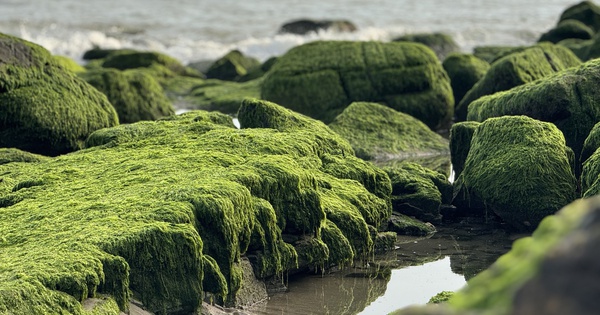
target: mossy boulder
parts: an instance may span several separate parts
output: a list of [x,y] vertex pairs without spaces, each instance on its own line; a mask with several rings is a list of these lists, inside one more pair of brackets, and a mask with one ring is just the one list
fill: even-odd
[[194,69],[182,65],[181,62],[174,58],[164,54],[156,52],[138,51],[132,51],[126,50],[115,53],[109,53],[104,59],[100,59],[99,65],[104,68],[113,68],[121,70],[134,69],[143,69],[150,72],[154,76],[158,78],[168,78],[176,76],[185,76],[201,78],[204,76]]
[[583,1],[566,9],[560,16],[559,23],[566,20],[576,20],[582,22],[596,32],[600,31],[600,8],[594,3],[590,1]]
[[[149,311],[161,314],[176,312],[193,312],[199,307],[204,291],[210,291],[217,302],[231,303],[243,281],[242,256],[252,257],[254,273],[259,277],[278,275],[297,267],[300,255],[316,266],[340,264],[372,251],[374,244],[369,232],[386,223],[391,212],[389,200],[370,191],[358,180],[365,179],[373,191],[390,186],[389,178],[371,175],[381,171],[353,156],[351,146],[321,123],[294,114],[274,104],[249,99],[241,108],[249,106],[257,110],[240,110],[239,119],[249,126],[254,118],[245,116],[257,112],[269,112],[279,128],[254,128],[236,129],[228,116],[213,112],[192,112],[155,121],[147,121],[99,130],[87,138],[88,149],[56,158],[30,163],[12,163],[0,165],[0,222],[11,222],[0,226],[0,311],[16,314],[49,313],[84,313],[81,303],[85,298],[104,294],[124,311],[133,291]],[[299,242],[285,243],[283,233],[306,237],[308,244]],[[342,161],[340,169],[326,159]],[[287,117],[277,119],[278,107]],[[275,111],[259,110],[262,104]],[[293,121],[305,121],[302,129]]]
[[390,178],[392,185],[392,211],[414,217],[421,221],[437,223],[441,221],[440,206],[443,204],[450,204],[452,200],[452,186],[448,181],[447,177],[440,173],[423,167],[415,163],[406,162],[391,168],[388,167],[384,168]]
[[166,96],[160,84],[152,76],[145,72],[136,70],[128,70],[124,71],[109,68],[88,71],[80,75],[84,80],[106,95],[111,103],[115,108],[119,117],[120,123],[131,123],[143,120],[155,120],[165,116],[173,115],[175,111],[170,101]]
[[396,110],[410,115],[422,121],[432,129],[442,128],[448,125],[453,114],[454,101],[448,77],[432,51],[422,44],[406,42],[381,43],[377,42],[318,41],[295,47],[282,56],[265,77],[261,89],[261,97],[322,121],[329,123],[350,104],[356,101],[377,102],[382,103]]
[[435,53],[439,60],[445,60],[448,55],[452,53],[460,51],[460,47],[458,45],[450,35],[443,33],[422,33],[420,34],[409,34],[398,37],[392,40],[395,41],[404,41],[420,43],[425,45],[432,49]]
[[[600,177],[600,153],[596,148],[591,154],[583,163],[582,167],[582,171],[580,180],[581,184],[581,189],[583,197],[589,197],[600,194],[600,181],[598,180]],[[592,133],[588,139],[591,143],[597,141],[597,135],[592,135]]]
[[454,171],[454,178],[458,178],[464,168],[465,163],[471,146],[471,141],[475,131],[480,124],[479,122],[471,121],[466,121],[462,122],[456,123],[450,128],[449,143],[452,167]]
[[448,153],[448,142],[438,134],[432,131],[422,122],[417,119],[388,107],[377,103],[359,102],[353,102],[329,124],[330,128],[350,142],[358,157],[366,160],[379,161],[411,157],[444,154]]
[[387,230],[394,232],[399,235],[422,236],[426,236],[431,235],[437,231],[434,225],[428,222],[426,223],[418,220],[412,217],[402,214],[403,213],[393,212],[388,223]]
[[572,153],[565,143],[564,137],[558,128],[551,123],[543,122],[524,116],[505,116],[486,120],[478,126],[473,135],[469,152],[462,172],[455,182],[455,194],[469,200],[481,201],[487,213],[494,213],[514,228],[520,230],[534,230],[543,218],[553,213],[576,198],[577,183],[572,168]]
[[255,67],[251,69],[244,75],[237,79],[238,82],[245,82],[257,79],[263,77],[272,67],[276,63],[279,58],[275,56],[268,59],[264,62],[258,67]]
[[47,157],[40,155],[24,151],[14,148],[0,148],[0,165],[13,162],[38,162],[48,158]]
[[596,123],[591,130],[589,134],[585,139],[579,161],[582,165],[600,146],[600,123]]
[[239,50],[232,50],[224,56],[220,58],[211,65],[205,74],[207,78],[229,81],[236,81],[240,78],[261,65],[257,59],[243,55]]
[[94,60],[103,59],[108,57],[111,55],[123,53],[133,53],[137,52],[136,50],[132,49],[104,49],[97,47],[95,47],[91,49],[86,51],[82,56],[83,61],[84,60]]
[[85,72],[86,68],[79,64],[74,60],[66,56],[54,55],[53,57],[58,64],[66,70],[71,72],[78,73]]
[[357,27],[351,22],[347,20],[321,20],[303,19],[291,21],[286,23],[281,26],[278,32],[279,34],[283,34],[288,33],[300,35],[305,35],[312,32],[324,31],[343,32],[353,32],[357,30]]
[[104,95],[78,77],[72,72],[64,69],[49,52],[40,46],[8,35],[0,34],[0,107],[0,147],[13,147],[34,153],[53,156],[81,149],[86,138],[96,130],[117,125],[118,121],[116,112]]
[[469,104],[483,96],[493,94],[500,91],[505,91],[520,85],[540,79],[565,69],[580,65],[581,61],[568,49],[562,46],[548,43],[542,43],[535,46],[508,55],[494,62],[481,80],[474,85],[472,89],[467,92],[456,108],[456,121],[462,121],[466,119]]
[[524,49],[528,47],[518,46],[478,46],[473,48],[473,55],[478,58],[482,59],[490,64],[494,63],[497,60],[503,57],[512,53],[524,50]]
[[490,67],[489,63],[470,54],[465,54],[453,53],[443,60],[443,64],[442,64],[450,79],[454,97],[457,103],[461,100],[468,91],[483,77]]
[[[505,115],[526,115],[536,119],[554,123],[563,132],[567,145],[575,152],[575,161],[579,161],[579,156],[582,151],[584,141],[594,126],[600,119],[600,111],[598,107],[598,100],[600,96],[596,83],[600,78],[600,61],[592,60],[578,67],[571,68],[539,80],[514,88],[510,90],[481,98],[473,102],[469,107],[468,120],[483,121],[491,117],[497,117]],[[576,163],[575,168],[580,170],[580,164]]]
[[582,39],[584,40],[591,39],[595,33],[595,31],[583,23],[583,22],[576,20],[569,19],[567,20],[560,21],[556,27],[541,35],[539,42],[543,42],[545,41],[553,43],[557,43],[565,39],[573,38],[574,39]]
[[171,95],[176,95],[172,99],[179,104],[179,107],[212,111],[217,111],[232,115],[236,114],[241,105],[242,101],[246,98],[259,98],[260,94],[260,85],[262,81],[261,78],[246,82],[237,82],[223,81],[214,79],[210,79],[199,82],[192,86],[187,92],[179,93],[171,91]]

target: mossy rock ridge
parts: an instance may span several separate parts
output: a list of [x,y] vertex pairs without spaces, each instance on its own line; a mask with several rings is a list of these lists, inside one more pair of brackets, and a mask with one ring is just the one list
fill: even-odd
[[165,116],[169,116],[175,113],[173,106],[165,94],[160,84],[152,76],[145,72],[134,70],[130,70],[122,71],[114,69],[99,69],[87,71],[80,76],[97,89],[106,95],[111,103],[115,107],[121,123],[131,123],[143,120],[155,120]]
[[454,97],[457,103],[460,102],[467,92],[483,77],[490,67],[489,63],[471,54],[465,54],[453,53],[444,59],[443,64],[444,69],[448,73],[453,91]]
[[581,22],[588,26],[596,32],[600,31],[600,8],[596,4],[591,1],[583,1],[566,9],[560,16],[559,23],[566,20],[576,20]]
[[293,110],[323,121],[328,124],[351,103],[355,101],[378,102],[383,103],[392,108],[410,115],[422,121],[432,129],[447,127],[453,114],[454,101],[448,77],[435,56],[429,48],[421,44],[406,42],[394,42],[390,43],[370,42],[318,41],[295,47],[282,56],[266,75],[261,88],[261,98],[275,102]]
[[455,195],[463,194],[470,200],[480,200],[487,210],[496,214],[515,229],[534,230],[541,220],[575,199],[577,186],[571,163],[572,154],[565,144],[564,137],[558,128],[550,123],[538,121],[525,116],[504,116],[489,119],[479,125],[473,135],[469,152],[462,172],[455,183]]
[[0,106],[0,147],[13,147],[34,153],[53,156],[81,149],[86,138],[95,130],[118,125],[118,120],[116,112],[105,96],[70,71],[64,69],[48,51],[37,45],[8,35],[0,34]]
[[543,34],[538,41],[541,42],[547,41],[555,44],[565,39],[579,39],[586,40],[590,39],[595,35],[595,31],[583,23],[583,22],[576,20],[569,19],[567,20],[560,21],[556,27]]
[[409,115],[399,112],[382,104],[363,102],[353,102],[328,125],[331,129],[350,142],[358,158],[378,162],[394,159],[432,155],[447,154],[448,150],[448,143],[444,138],[430,129],[421,121]]
[[508,90],[517,86],[540,79],[565,69],[580,65],[581,61],[568,49],[562,46],[548,43],[542,43],[537,45],[508,55],[494,62],[481,80],[474,85],[472,89],[467,92],[456,108],[456,121],[464,121],[466,118],[469,104],[483,96],[493,94],[497,92]]
[[[0,223],[0,292],[0,310],[7,309],[9,313],[22,314],[57,312],[84,314],[81,303],[86,298],[106,294],[124,311],[133,294],[151,311],[160,314],[176,312],[192,312],[198,308],[205,291],[211,293],[216,301],[227,305],[235,300],[237,290],[242,286],[243,274],[240,262],[243,256],[251,257],[258,277],[278,275],[298,267],[301,260],[312,266],[322,267],[342,264],[373,251],[374,242],[369,232],[387,221],[391,212],[388,199],[379,197],[353,178],[366,179],[378,174],[374,168],[352,156],[350,145],[330,131],[337,140],[328,142],[323,123],[313,121],[313,125],[323,128],[290,128],[283,131],[271,128],[236,129],[228,116],[214,112],[197,111],[153,121],[146,121],[98,130],[87,139],[88,148],[75,153],[31,163],[11,163],[0,165]],[[324,170],[321,156],[354,159],[338,170],[332,162]],[[390,187],[389,177],[380,175],[381,183],[372,183],[374,187]],[[285,243],[283,233],[295,235],[297,240]],[[280,112],[291,115],[290,111],[280,108]],[[299,115],[296,120],[309,119]]]
[[[600,60],[591,60],[578,67],[571,68],[539,80],[511,89],[511,90],[480,98],[469,106],[468,120],[483,121],[488,118],[506,115],[525,115],[542,121],[551,122],[557,126],[563,133],[567,144],[575,152],[575,161],[579,161],[584,142],[595,124],[600,120],[600,112],[597,107],[600,96],[595,82],[600,79]],[[581,164],[575,163],[576,175],[580,172]]]

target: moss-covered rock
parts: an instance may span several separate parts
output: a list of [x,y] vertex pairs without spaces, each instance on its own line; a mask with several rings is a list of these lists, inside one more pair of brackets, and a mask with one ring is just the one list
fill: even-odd
[[260,66],[260,63],[257,59],[243,55],[239,50],[233,50],[213,63],[205,73],[207,78],[210,78],[228,81],[236,81],[243,76],[247,74]]
[[567,20],[576,20],[582,22],[596,32],[600,31],[600,7],[599,7],[591,1],[583,1],[566,9],[561,15],[559,21],[560,22]]
[[440,209],[441,203],[450,204],[452,197],[452,186],[444,175],[438,172],[427,169],[415,163],[408,162],[397,165],[395,168],[385,168],[392,183],[392,203],[393,211],[414,217],[422,221],[431,222],[437,222],[441,221]]
[[535,120],[525,116],[504,116],[496,118],[491,118],[480,124],[474,132],[464,169],[455,184],[455,194],[466,196],[470,200],[481,200],[487,211],[495,213],[514,228],[519,229],[534,230],[543,218],[553,213],[576,198],[576,180],[572,170],[570,149],[565,145],[564,137],[558,128],[552,124]]
[[600,181],[598,180],[600,177],[600,154],[597,149],[585,160],[582,167],[582,171],[580,180],[581,184],[581,189],[583,197],[589,197],[594,196],[600,194]]
[[14,148],[0,148],[0,165],[13,162],[38,162],[47,159],[47,157],[40,155],[24,151]]
[[493,94],[500,91],[504,91],[520,85],[540,79],[565,69],[580,65],[581,61],[568,49],[562,46],[548,43],[542,43],[535,46],[508,55],[493,63],[482,79],[474,85],[472,89],[467,92],[456,108],[456,120],[461,121],[465,120],[469,104],[483,96]]
[[494,63],[495,61],[509,54],[519,51],[521,51],[527,47],[520,46],[478,46],[473,49],[473,54],[474,56],[487,62],[490,64]]
[[[172,312],[193,312],[200,304],[204,291],[210,291],[217,302],[233,303],[242,283],[244,273],[240,264],[243,254],[252,257],[254,271],[259,277],[280,274],[295,268],[302,257],[315,266],[340,264],[374,249],[369,230],[386,223],[390,214],[389,200],[375,195],[351,177],[365,178],[377,170],[373,165],[359,164],[343,177],[335,177],[333,171],[323,169],[323,158],[332,156],[363,162],[352,156],[351,146],[334,133],[325,134],[326,126],[314,121],[321,129],[299,128],[289,125],[282,129],[264,128],[235,129],[229,116],[212,112],[190,112],[183,115],[98,130],[87,139],[88,149],[35,163],[13,163],[0,165],[0,223],[0,236],[0,311],[19,314],[68,312],[82,315],[81,301],[101,293],[112,297],[123,311],[133,292],[149,310],[161,314]],[[285,243],[281,233],[297,235],[307,242]],[[253,121],[245,115],[253,111],[240,111],[240,121]],[[389,178],[381,177],[382,182],[372,187],[390,186]],[[247,102],[257,108],[262,103],[255,100]],[[297,121],[309,119],[298,115]],[[282,107],[281,112],[294,116]],[[269,108],[276,108],[274,104],[264,104]]]
[[454,291],[444,291],[440,292],[431,298],[430,299],[428,302],[428,304],[438,304],[446,302],[454,295]]
[[275,56],[268,59],[264,62],[258,67],[253,68],[248,71],[249,72],[236,80],[239,82],[245,82],[253,80],[260,78],[266,74],[276,63],[279,58]]
[[[579,247],[580,251],[566,254],[565,250],[582,244],[580,235],[587,230],[591,231],[597,227],[598,209],[600,209],[600,199],[595,199],[579,200],[570,204],[562,209],[555,215],[550,216],[544,219],[531,237],[522,238],[516,241],[509,252],[497,260],[492,266],[469,281],[467,286],[454,294],[448,302],[451,309],[461,314],[468,311],[472,311],[484,314],[525,314],[529,312],[516,312],[515,306],[521,303],[539,311],[541,307],[545,310],[544,303],[555,302],[563,297],[577,305],[590,305],[583,302],[597,299],[594,295],[587,297],[587,294],[570,295],[564,288],[569,287],[579,287],[588,292],[591,287],[582,285],[581,276],[596,282],[597,276],[594,267],[590,268],[582,267],[588,264],[595,267],[594,263],[580,261],[575,270],[569,269],[569,265],[563,264],[559,270],[553,269],[553,275],[545,274],[544,278],[566,276],[566,281],[549,283],[545,286],[545,290],[556,290],[563,291],[562,295],[544,294],[541,300],[537,300],[519,297],[523,292],[523,287],[547,270],[549,262],[557,259],[576,260],[595,251]],[[556,310],[556,305],[566,306],[570,304],[562,303],[552,304],[552,310]],[[580,314],[580,312],[567,312],[560,313]]]
[[260,85],[263,79],[258,79],[242,83],[225,81],[213,79],[205,80],[201,83],[195,85],[186,93],[182,93],[175,97],[175,101],[181,106],[182,104],[184,108],[198,109],[210,111],[217,111],[228,114],[235,114],[238,110],[242,102],[245,98],[259,98],[260,94]]
[[454,178],[458,178],[464,168],[465,163],[471,146],[471,141],[475,131],[480,124],[479,122],[471,121],[467,121],[463,122],[455,123],[450,130],[449,139],[449,144],[451,155],[451,161],[454,172]]
[[[567,145],[572,148],[575,154],[575,161],[579,161],[579,156],[582,151],[583,143],[593,127],[600,119],[600,112],[598,108],[598,100],[600,96],[596,83],[600,78],[600,61],[592,60],[578,67],[565,70],[540,80],[523,85],[504,92],[480,98],[469,106],[468,120],[483,121],[488,118],[506,115],[526,115],[539,120],[553,123],[563,132]],[[580,166],[577,162],[576,170],[580,170]]]
[[436,232],[435,226],[430,223],[425,223],[409,216],[397,212],[392,214],[388,223],[387,229],[400,235],[423,236],[431,235]]
[[167,78],[179,75],[182,76],[196,77],[200,78],[204,76],[197,71],[183,65],[179,61],[174,58],[164,54],[156,52],[130,51],[126,50],[115,53],[109,53],[106,58],[101,59],[100,65],[104,68],[113,68],[121,70],[134,69],[140,68],[150,72],[153,75],[160,78]]
[[261,90],[261,98],[280,104],[293,110],[329,123],[351,103],[355,101],[380,102],[396,110],[410,115],[422,121],[433,129],[444,127],[449,123],[453,114],[453,106],[454,102],[448,77],[432,51],[422,44],[403,42],[383,43],[375,42],[319,41],[295,47],[282,56],[265,77]]
[[58,64],[66,70],[71,72],[78,73],[84,72],[87,70],[83,66],[79,64],[74,60],[66,56],[54,55],[53,57]]
[[37,45],[8,35],[0,34],[0,57],[3,61],[0,65],[0,147],[12,147],[35,153],[46,155],[58,155],[80,149],[88,135],[98,129],[118,125],[117,114],[105,96],[70,71],[64,69],[48,51]]
[[443,66],[446,72],[448,73],[453,91],[454,97],[457,103],[460,102],[466,93],[483,77],[490,67],[489,63],[470,54],[466,54],[452,53],[443,62]]
[[582,165],[600,146],[600,123],[596,123],[593,127],[586,138],[584,142],[582,150],[579,161]]
[[448,142],[438,134],[432,131],[422,122],[410,116],[383,105],[375,103],[359,102],[353,102],[329,124],[330,128],[350,142],[357,156],[366,160],[381,161],[410,157],[443,154],[448,153]]
[[567,20],[560,21],[556,27],[541,35],[540,39],[537,41],[542,42],[546,41],[548,42],[557,43],[565,39],[573,38],[574,39],[581,39],[585,40],[590,39],[594,36],[595,31],[583,23],[583,22],[576,20],[569,19]]
[[146,72],[135,70],[130,70],[122,71],[115,69],[99,69],[86,72],[80,75],[85,80],[108,97],[108,99],[115,108],[119,117],[120,123],[131,123],[143,120],[155,120],[162,117],[172,115],[175,111],[172,104],[166,96],[160,84],[151,76]]
[[436,54],[439,60],[444,61],[449,54],[460,51],[460,47],[458,45],[450,35],[443,33],[424,33],[420,34],[409,34],[398,37],[392,40],[395,41],[404,41],[420,43],[425,45],[432,49]]
[[82,57],[83,60],[94,60],[103,59],[108,57],[111,55],[123,53],[133,53],[137,52],[136,50],[132,49],[104,49],[97,47],[95,47],[85,52],[84,53]]

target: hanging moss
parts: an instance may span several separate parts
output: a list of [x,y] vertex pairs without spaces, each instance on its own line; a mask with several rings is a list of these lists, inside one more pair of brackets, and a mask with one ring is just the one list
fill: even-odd
[[[460,102],[468,91],[483,77],[490,67],[489,63],[471,54],[465,54],[453,53],[444,60],[442,65],[449,76],[456,104]],[[455,117],[466,117],[466,107],[459,109],[465,112],[459,112],[458,105],[455,111]]]
[[382,161],[413,156],[443,154],[448,151],[448,142],[438,134],[432,131],[422,122],[406,114],[394,110],[386,106],[375,103],[355,102],[349,106],[329,124],[330,128],[350,142],[357,156],[366,160]]
[[166,116],[173,115],[175,111],[172,105],[165,95],[161,86],[154,78],[146,73],[135,70],[122,71],[114,69],[100,69],[96,70],[92,70],[82,74],[81,77],[97,89],[106,95],[111,103],[115,108],[119,117],[120,123],[131,123],[143,120],[154,120]]
[[493,94],[500,91],[505,91],[520,85],[540,79],[565,69],[580,65],[581,61],[568,49],[562,46],[548,43],[542,43],[508,55],[493,63],[482,79],[473,86],[460,102],[455,110],[457,114],[456,118],[459,122],[465,120],[469,104],[483,96]]
[[455,190],[466,192],[470,198],[482,200],[488,210],[492,211],[515,228],[533,230],[545,216],[552,214],[562,207],[576,198],[576,182],[569,159],[569,155],[562,133],[552,124],[535,120],[525,116],[505,116],[497,118],[490,118],[476,128],[464,168],[456,184]]
[[451,93],[448,77],[432,51],[424,45],[405,42],[385,43],[369,42],[320,41],[295,47],[282,56],[269,72],[261,87],[261,98],[278,103],[293,110],[329,123],[351,103],[357,101],[383,102],[390,107],[419,119],[433,129],[441,128],[449,123],[452,116],[454,100]]
[[465,163],[471,146],[471,141],[475,131],[480,124],[479,122],[471,121],[467,121],[463,122],[460,122],[453,125],[450,131],[449,140],[449,145],[451,153],[451,160],[453,169],[455,174],[454,178],[458,178],[464,168]]
[[81,149],[86,137],[96,130],[117,125],[118,121],[116,113],[104,95],[59,65],[53,56],[42,47],[11,36],[0,34],[0,58],[5,61],[0,66],[0,147],[13,147],[34,153],[53,156]]
[[595,31],[580,21],[571,19],[570,19],[560,21],[556,27],[543,34],[538,41],[540,42],[549,41],[547,42],[557,43],[565,39],[569,39],[570,38],[587,40],[592,38],[595,32]]
[[321,232],[322,239],[329,249],[329,254],[325,264],[332,266],[351,262],[354,257],[354,252],[350,243],[339,228],[332,222],[327,220],[323,226]]

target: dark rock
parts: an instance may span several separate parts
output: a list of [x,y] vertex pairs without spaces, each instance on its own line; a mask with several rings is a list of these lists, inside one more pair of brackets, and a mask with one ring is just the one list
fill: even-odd
[[278,33],[288,33],[301,35],[305,35],[311,32],[317,32],[323,30],[338,32],[353,32],[357,30],[357,28],[352,22],[345,20],[322,20],[300,19],[283,24],[280,29]]
[[543,34],[538,41],[541,42],[548,41],[546,42],[557,43],[565,39],[580,39],[584,40],[591,39],[595,32],[590,27],[579,21],[570,19],[561,21],[556,27]]
[[254,58],[244,56],[239,50],[233,50],[213,63],[205,73],[207,78],[211,78],[228,81],[236,81],[247,74],[260,66],[259,61]]
[[460,47],[458,45],[450,35],[442,33],[426,33],[422,34],[410,34],[401,36],[392,40],[395,41],[404,41],[420,43],[425,45],[432,49],[435,52],[438,59],[442,61],[446,59],[446,57],[452,53],[460,51]]

